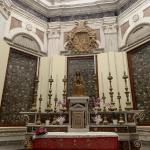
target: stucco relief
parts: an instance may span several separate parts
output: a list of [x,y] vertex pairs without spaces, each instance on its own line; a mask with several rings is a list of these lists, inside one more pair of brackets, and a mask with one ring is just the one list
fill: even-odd
[[71,31],[66,33],[65,36],[65,48],[66,50],[74,52],[87,53],[95,49],[98,49],[99,45],[97,40],[98,40],[96,35],[96,31],[95,29],[91,29],[88,25],[87,27],[87,22],[85,21],[80,21],[82,22],[77,22],[75,23],[76,25]]
[[18,34],[20,35],[16,35],[13,39],[13,41],[12,39],[13,43],[23,47],[28,48],[35,51],[40,51],[40,47],[37,42],[34,38],[27,36],[29,35],[23,34]]

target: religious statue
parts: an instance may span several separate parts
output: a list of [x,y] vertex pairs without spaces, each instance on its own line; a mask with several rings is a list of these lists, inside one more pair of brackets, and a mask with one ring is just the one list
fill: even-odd
[[83,78],[80,72],[81,71],[76,71],[73,81],[73,85],[72,94],[74,96],[85,96],[86,95],[84,83]]

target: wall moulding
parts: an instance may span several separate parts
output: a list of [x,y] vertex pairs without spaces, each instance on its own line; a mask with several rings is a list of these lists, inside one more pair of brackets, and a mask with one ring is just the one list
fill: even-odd
[[37,41],[32,37],[29,36],[25,34],[19,34],[15,36],[11,39],[5,37],[4,39],[11,47],[23,52],[31,54],[37,56],[46,56],[47,54],[41,51],[40,46],[39,46]]

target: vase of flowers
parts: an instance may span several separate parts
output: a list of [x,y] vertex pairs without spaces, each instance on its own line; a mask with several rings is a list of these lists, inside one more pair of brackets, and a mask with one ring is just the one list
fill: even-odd
[[94,117],[94,121],[98,126],[102,121],[101,115],[97,115]]
[[61,125],[63,125],[64,121],[65,121],[65,117],[61,116],[57,118],[57,122]]

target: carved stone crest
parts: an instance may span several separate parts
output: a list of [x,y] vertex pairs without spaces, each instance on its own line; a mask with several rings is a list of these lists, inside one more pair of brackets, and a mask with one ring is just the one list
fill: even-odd
[[96,34],[96,30],[92,29],[88,26],[87,27],[87,22],[85,21],[80,21],[82,22],[77,22],[75,23],[76,25],[70,32],[66,33],[66,38],[65,49],[73,52],[87,53],[93,50],[98,48],[99,46],[97,40]]

